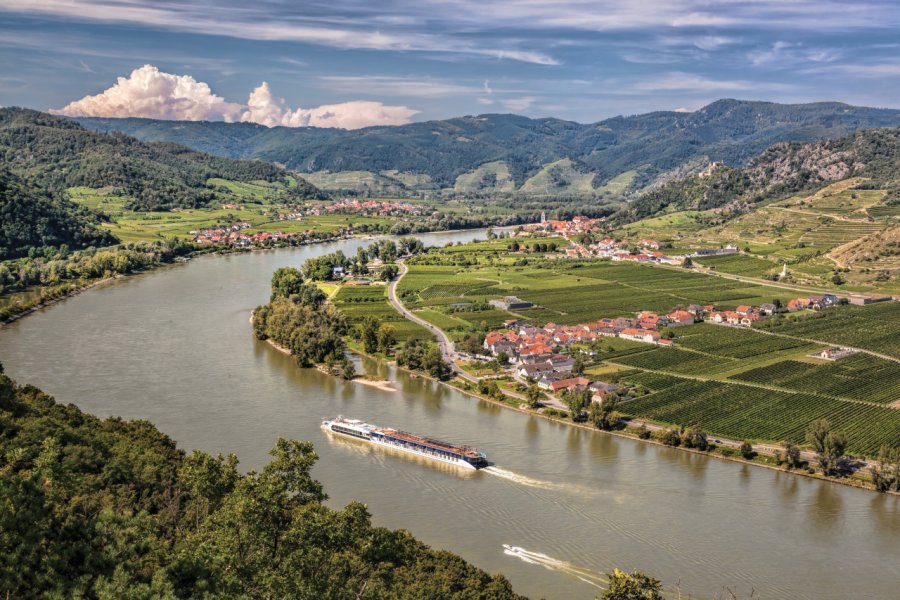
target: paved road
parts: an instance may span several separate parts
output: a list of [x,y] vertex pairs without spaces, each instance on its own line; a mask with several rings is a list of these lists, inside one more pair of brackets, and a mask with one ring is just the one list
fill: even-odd
[[[405,307],[396,295],[396,289],[399,282],[408,271],[408,267],[401,262],[399,274],[388,286],[388,298],[393,307],[407,318],[430,331],[437,337],[443,358],[450,364],[454,372],[462,378],[470,382],[477,383],[480,378],[466,372],[458,366],[457,361],[459,357],[454,344],[443,330],[421,318]],[[773,455],[781,450],[780,446],[765,444],[754,444],[753,448],[757,453]],[[741,447],[742,441],[729,439],[716,436],[709,436],[721,445],[737,448]],[[650,430],[656,431],[668,428],[641,421],[635,418],[630,421],[629,425],[635,427],[645,426]],[[505,395],[524,401],[528,401],[524,395],[500,388]],[[861,461],[852,467],[854,471],[871,467],[874,461]],[[816,455],[811,452],[801,452],[801,458],[815,465]],[[565,406],[557,401],[547,404],[566,410]]]

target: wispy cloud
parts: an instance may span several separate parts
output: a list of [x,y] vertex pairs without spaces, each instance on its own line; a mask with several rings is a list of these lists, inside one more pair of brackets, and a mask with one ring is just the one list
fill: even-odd
[[437,80],[426,78],[386,76],[329,76],[320,76],[319,79],[327,84],[330,89],[342,92],[373,94],[392,97],[408,96],[413,97],[442,97],[479,94],[484,92],[484,88],[480,86],[460,84],[444,80]]
[[649,92],[670,91],[723,92],[766,89],[774,89],[785,90],[792,89],[792,86],[786,84],[729,79],[717,79],[695,74],[680,72],[672,72],[659,76],[655,76],[650,79],[636,83],[630,88],[637,91]]

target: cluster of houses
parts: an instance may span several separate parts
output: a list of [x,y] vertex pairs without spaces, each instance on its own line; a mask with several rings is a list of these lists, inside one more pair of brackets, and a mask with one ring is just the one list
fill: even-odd
[[591,218],[584,216],[576,216],[569,220],[547,220],[545,213],[542,212],[541,223],[529,224],[522,227],[522,235],[527,236],[539,232],[560,234],[566,236],[597,231],[601,228],[602,224],[605,219],[599,218]]
[[609,238],[585,245],[574,243],[565,249],[566,256],[580,258],[595,257],[608,258],[615,262],[624,261],[678,265],[682,264],[682,259],[669,256],[660,251],[661,244],[655,240],[643,239],[637,243],[639,250],[633,250],[634,244]]
[[307,214],[313,215],[332,214],[354,214],[372,216],[393,216],[426,214],[432,211],[427,207],[406,202],[367,200],[343,199],[330,204],[313,204],[307,210]]
[[193,230],[188,233],[194,236],[193,240],[198,243],[206,245],[226,245],[234,247],[247,247],[257,245],[263,245],[267,243],[295,237],[300,235],[296,233],[274,232],[258,232],[250,234],[243,231],[251,226],[248,222],[240,222],[232,225],[215,228]]

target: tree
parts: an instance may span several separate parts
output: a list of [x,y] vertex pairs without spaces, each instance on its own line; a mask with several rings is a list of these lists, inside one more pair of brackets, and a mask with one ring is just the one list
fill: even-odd
[[683,262],[682,265],[684,269],[693,268],[694,265],[692,260],[691,257],[686,257]]
[[376,335],[378,351],[383,353],[388,354],[393,346],[396,342],[395,328],[391,325],[387,324],[383,324],[378,327]]
[[379,276],[382,281],[388,282],[392,280],[398,275],[399,269],[397,265],[393,264],[384,265],[380,271]]
[[801,466],[800,449],[790,441],[784,441],[781,443],[782,449],[776,453],[776,458],[780,464],[784,464],[788,470]]
[[709,447],[707,436],[702,430],[699,425],[694,425],[682,432],[681,437],[681,442],[684,447],[697,449],[705,452]]
[[806,440],[816,453],[818,461],[823,473],[827,475],[836,470],[844,453],[847,442],[846,438],[842,433],[833,431],[829,422],[823,418],[810,423],[806,433]]
[[532,382],[526,389],[525,395],[531,408],[536,408],[540,406],[540,402],[543,396],[543,394],[540,389],[536,384]]
[[353,362],[349,357],[345,357],[341,363],[341,373],[342,377],[346,380],[352,380],[356,375],[356,371],[355,366]]
[[756,456],[756,452],[754,451],[753,446],[749,441],[743,441],[740,447],[740,453],[743,458],[750,460]]
[[572,373],[577,376],[583,375],[585,370],[585,362],[582,356],[580,354],[574,358],[574,363],[572,369]]
[[673,446],[679,446],[681,442],[681,435],[679,429],[669,429],[665,430],[659,431],[656,434],[657,439],[666,445]]
[[614,572],[608,575],[608,587],[601,595],[602,600],[662,600],[661,582],[638,571],[627,573],[614,568]]
[[584,421],[586,417],[585,413],[585,409],[591,405],[592,397],[592,391],[587,388],[583,390],[575,390],[564,392],[563,399],[569,409],[572,420],[578,422]]
[[891,448],[885,445],[880,448],[878,456],[878,461],[871,469],[872,479],[877,491],[884,492],[894,489],[900,492],[900,448]]
[[432,346],[426,351],[422,361],[422,368],[426,371],[433,377],[441,381],[449,379],[452,374],[452,369],[443,359],[440,349],[436,346]]
[[366,353],[373,353],[377,352],[379,348],[378,333],[380,325],[377,318],[370,316],[365,316],[361,322],[360,327],[360,338],[363,344],[364,349]]
[[620,427],[621,419],[622,415],[616,410],[619,400],[618,396],[614,394],[610,394],[600,402],[594,402],[591,404],[590,417],[592,424],[599,429],[610,430]]

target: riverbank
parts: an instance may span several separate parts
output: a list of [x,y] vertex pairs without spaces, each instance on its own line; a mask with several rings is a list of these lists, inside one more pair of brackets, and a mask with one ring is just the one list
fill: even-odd
[[[672,446],[651,438],[640,438],[638,432],[640,425],[626,424],[625,428],[620,430],[607,430],[599,429],[587,423],[582,423],[530,408],[523,402],[516,406],[509,402],[481,394],[469,387],[471,383],[459,377],[446,381],[441,381],[423,372],[411,370],[381,356],[369,354],[354,345],[349,351],[373,360],[380,361],[420,378],[426,379],[446,386],[469,396],[519,413],[537,417],[560,424],[588,431],[607,434],[617,437],[689,453],[752,466],[765,468],[774,471],[876,492],[874,485],[869,481],[858,476],[840,477],[827,476],[817,471],[811,473],[804,468],[786,469],[776,464],[773,455],[760,453],[753,459],[745,459],[736,451],[728,446],[711,443],[710,450],[705,451],[681,446]],[[900,492],[888,491],[883,493],[900,497]]]

